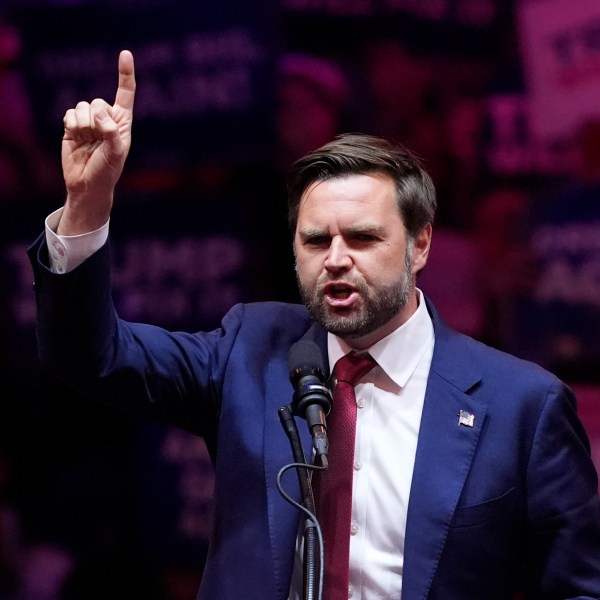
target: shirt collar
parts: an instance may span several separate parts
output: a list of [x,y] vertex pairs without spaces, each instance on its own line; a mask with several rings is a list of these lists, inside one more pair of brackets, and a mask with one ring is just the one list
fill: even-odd
[[[433,325],[425,304],[424,298],[421,290],[417,289],[418,299],[418,308],[407,321],[387,336],[376,343],[368,349],[368,353],[373,357],[385,373],[400,387],[404,387],[416,368],[423,355],[433,341],[434,335]],[[328,333],[328,356],[331,367],[345,354],[350,351],[350,347],[338,336]]]

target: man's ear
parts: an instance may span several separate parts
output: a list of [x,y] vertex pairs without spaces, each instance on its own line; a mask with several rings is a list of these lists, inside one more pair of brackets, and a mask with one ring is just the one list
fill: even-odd
[[414,242],[413,259],[413,274],[415,275],[425,267],[428,257],[431,245],[432,233],[432,225],[429,223],[422,228],[422,229],[416,237]]

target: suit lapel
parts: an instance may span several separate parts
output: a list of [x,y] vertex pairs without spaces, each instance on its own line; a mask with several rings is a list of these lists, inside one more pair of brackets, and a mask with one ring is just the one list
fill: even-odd
[[[434,309],[430,307],[436,333],[436,344],[426,392],[417,448],[407,519],[403,580],[403,598],[407,600],[426,598],[433,580],[451,521],[462,491],[478,442],[486,411],[486,405],[468,393],[481,381],[461,344],[454,341],[461,338],[449,330],[440,322]],[[462,410],[463,422],[459,423]]]

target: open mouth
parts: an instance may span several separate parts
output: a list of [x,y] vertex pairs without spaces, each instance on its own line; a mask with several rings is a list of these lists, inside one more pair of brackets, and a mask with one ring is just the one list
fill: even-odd
[[340,308],[347,308],[353,305],[358,299],[359,295],[355,287],[345,283],[336,282],[327,284],[324,289],[324,298],[327,304],[333,307]]

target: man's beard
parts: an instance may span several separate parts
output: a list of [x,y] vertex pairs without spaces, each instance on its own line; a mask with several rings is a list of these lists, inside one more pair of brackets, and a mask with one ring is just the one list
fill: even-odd
[[344,338],[353,339],[362,337],[376,330],[384,325],[400,312],[407,304],[415,288],[412,272],[412,248],[409,244],[405,259],[405,267],[399,279],[390,284],[374,289],[369,287],[363,279],[346,282],[355,287],[363,302],[362,307],[346,315],[336,313],[327,306],[324,300],[324,290],[327,280],[318,281],[316,285],[310,288],[302,285],[298,279],[300,294],[303,301],[313,316],[327,331]]

